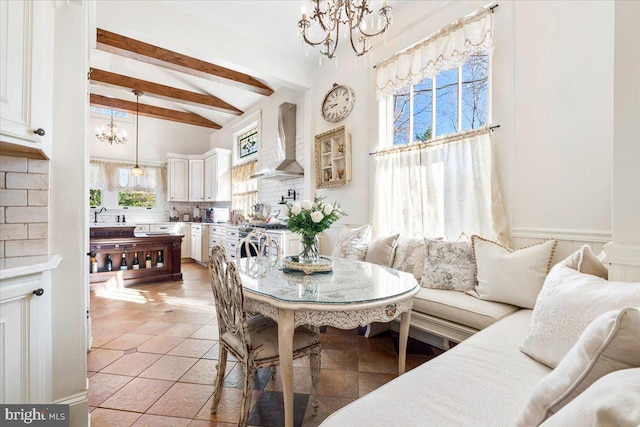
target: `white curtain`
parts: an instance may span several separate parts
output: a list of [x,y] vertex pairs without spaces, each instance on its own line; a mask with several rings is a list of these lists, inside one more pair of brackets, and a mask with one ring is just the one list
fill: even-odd
[[464,133],[442,141],[438,144],[424,144],[377,152],[375,160],[374,209],[374,227],[377,235],[400,233],[407,236],[438,237],[443,236],[451,240],[456,239],[463,232],[469,236],[476,234],[497,241],[506,246],[511,247],[511,236],[505,214],[494,161],[490,129],[483,129]]
[[257,179],[251,179],[250,176],[254,174],[256,169],[257,161],[250,161],[234,167],[232,169],[232,209],[237,210],[243,210],[247,214],[253,211],[251,208],[257,201]]
[[90,188],[113,191],[123,190],[128,191],[151,191],[160,188],[163,192],[166,187],[165,181],[166,169],[158,166],[150,166],[140,165],[144,175],[138,176],[131,175],[131,169],[135,166],[132,164],[95,160],[91,160],[89,168],[90,172]]
[[448,25],[417,44],[399,53],[377,65],[377,95],[394,94],[410,85],[419,83],[426,78],[433,78],[441,71],[458,67],[465,63],[470,56],[490,49],[492,45],[492,34],[493,28],[492,13],[490,7],[484,7],[471,14]]

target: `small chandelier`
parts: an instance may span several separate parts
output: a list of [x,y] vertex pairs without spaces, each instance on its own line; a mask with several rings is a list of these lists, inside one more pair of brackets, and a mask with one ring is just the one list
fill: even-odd
[[[303,7],[302,18],[298,23],[299,35],[303,42],[311,46],[320,46],[320,53],[329,59],[334,57],[341,33],[341,24],[345,25],[342,36],[346,39],[348,33],[351,46],[357,56],[361,56],[370,51],[372,47],[368,38],[379,35],[387,31],[392,22],[392,8],[384,2],[383,7],[378,11],[377,18],[372,14],[367,25],[367,15],[372,13],[368,0],[310,0],[313,4],[313,12],[310,17],[311,21],[307,18],[306,9]],[[312,21],[316,21],[319,25],[324,34],[323,38],[317,41],[311,41],[312,35]]]
[[113,119],[113,110],[111,110],[111,116],[110,120],[106,125],[96,129],[96,136],[100,142],[107,142],[110,144],[116,143],[117,144],[123,144],[127,142],[127,138],[126,131],[123,131],[121,134],[117,132],[117,126]]
[[139,176],[143,175],[143,171],[138,164],[138,157],[139,135],[138,129],[139,117],[139,97],[144,93],[138,90],[133,90],[133,92],[136,96],[136,156],[135,165],[131,172],[132,176]]

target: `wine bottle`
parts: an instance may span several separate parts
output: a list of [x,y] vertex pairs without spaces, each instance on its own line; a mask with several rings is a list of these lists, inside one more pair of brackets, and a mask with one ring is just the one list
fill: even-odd
[[162,251],[158,251],[158,253],[156,265],[158,267],[164,267],[164,264],[163,255]]
[[128,268],[128,267],[125,254],[123,251],[120,266],[120,270],[127,270]]
[[152,264],[151,254],[148,250],[146,254],[145,264],[145,268],[151,268]]
[[106,270],[108,271],[112,271],[113,269],[113,263],[110,254],[107,254],[106,257]]
[[134,255],[133,263],[132,264],[132,268],[133,270],[137,270],[140,268],[138,256],[137,252],[135,252]]

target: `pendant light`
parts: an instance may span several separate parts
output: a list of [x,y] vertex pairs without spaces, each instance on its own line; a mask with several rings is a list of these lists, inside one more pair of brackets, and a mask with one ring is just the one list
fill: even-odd
[[138,164],[138,157],[139,135],[138,129],[139,127],[139,97],[144,93],[138,90],[133,90],[133,92],[136,96],[136,159],[134,168],[130,171],[133,176],[139,176],[143,175],[143,171]]

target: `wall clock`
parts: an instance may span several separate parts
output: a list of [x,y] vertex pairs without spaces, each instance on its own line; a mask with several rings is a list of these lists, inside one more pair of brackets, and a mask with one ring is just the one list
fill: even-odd
[[328,91],[323,100],[321,107],[321,112],[324,119],[330,122],[338,122],[346,118],[350,114],[354,107],[355,103],[355,94],[354,90],[346,86],[334,83],[332,89]]

